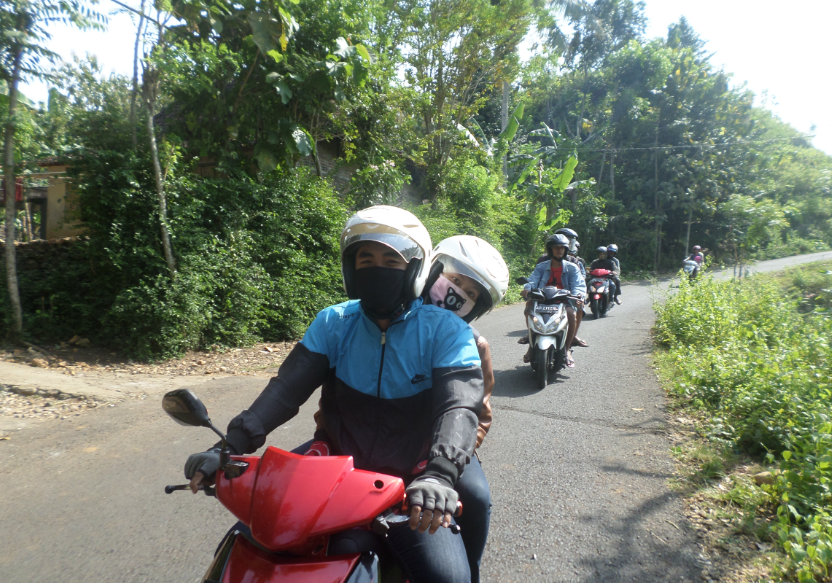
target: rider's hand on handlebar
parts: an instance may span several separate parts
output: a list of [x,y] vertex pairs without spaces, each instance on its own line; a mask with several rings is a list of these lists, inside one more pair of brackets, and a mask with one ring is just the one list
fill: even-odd
[[418,529],[421,534],[429,529],[430,534],[434,534],[441,526],[446,528],[450,526],[453,513],[456,511],[458,500],[458,493],[443,480],[432,476],[424,476],[416,479],[406,490],[411,515],[409,523],[412,530]]
[[576,305],[578,309],[580,309],[584,306],[584,302],[583,298],[580,298],[576,300]]
[[220,449],[216,447],[207,451],[190,455],[185,465],[185,477],[190,480],[191,490],[196,493],[198,484],[211,484],[220,465]]
[[189,485],[191,490],[194,494],[198,493],[200,485],[208,486],[213,485],[214,481],[205,477],[205,475],[199,470],[193,477],[190,481]]

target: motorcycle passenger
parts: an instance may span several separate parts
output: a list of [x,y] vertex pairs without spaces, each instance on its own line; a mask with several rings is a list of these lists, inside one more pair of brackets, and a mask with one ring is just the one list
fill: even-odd
[[[424,304],[421,296],[430,268],[431,244],[428,232],[415,216],[401,208],[378,206],[359,211],[348,220],[340,240],[343,283],[350,301],[322,309],[253,405],[229,422],[227,441],[233,454],[251,453],[264,445],[267,434],[297,415],[299,408],[321,384],[321,420],[334,455],[352,455],[356,468],[394,475],[405,480],[411,512],[409,527],[394,524],[383,541],[412,583],[470,582],[471,576],[463,540],[448,529],[459,497],[454,488],[476,446],[478,418],[483,402],[483,376],[476,344],[469,327],[447,310]],[[190,456],[184,469],[195,493],[198,483],[210,483],[219,465],[219,449]]]
[[[574,230],[567,228],[562,228],[555,231],[555,234],[561,234],[566,236],[569,241],[569,246],[567,254],[567,259],[578,266],[581,272],[581,276],[585,281],[587,273],[586,265],[583,259],[578,256],[580,245],[577,234]],[[585,314],[585,309],[576,310],[576,320],[575,335],[573,339],[572,346],[588,347],[588,343],[578,337],[577,333],[579,329],[583,318]]]
[[[569,242],[566,236],[559,234],[554,234],[547,240],[546,249],[551,261],[537,264],[533,272],[528,278],[530,283],[525,284],[522,294],[524,298],[528,298],[529,292],[533,289],[541,289],[547,286],[554,286],[560,289],[566,289],[572,294],[582,298],[569,303],[566,309],[568,321],[568,329],[565,347],[571,346],[576,330],[576,321],[575,310],[582,310],[586,293],[586,285],[577,265],[567,260],[567,253]],[[570,347],[566,353],[566,365],[573,368],[575,364]],[[524,315],[528,315],[532,309],[533,301],[529,300],[526,304]],[[531,346],[524,357],[524,362],[530,362]]]
[[[600,245],[596,250],[598,258],[591,263],[589,269],[590,273],[597,269],[603,269],[614,273],[615,266],[615,262],[607,256],[608,254],[608,248]],[[618,286],[614,283],[615,279],[612,279],[613,294],[614,296]]]
[[[509,283],[509,270],[499,252],[486,241],[473,236],[461,235],[442,240],[434,250],[434,266],[443,269],[434,282],[429,281],[425,295],[426,302],[450,310],[468,323],[487,313],[504,298]],[[455,520],[460,526],[468,557],[472,583],[478,583],[480,566],[489,530],[491,507],[490,489],[476,454],[471,460],[456,485],[465,512]],[[482,364],[484,387],[483,407],[480,413],[477,434],[477,448],[481,445],[492,423],[492,413],[490,399],[495,382],[489,345],[484,336],[471,326]]]
[[617,305],[621,305],[620,295],[622,286],[620,280],[621,269],[619,260],[616,256],[619,248],[615,244],[607,245],[607,257],[613,261],[615,265],[614,273],[615,275],[614,279],[615,285],[615,293],[614,300]]
[[695,245],[692,250],[693,251],[689,256],[685,258],[685,261],[693,261],[697,262],[701,266],[704,262],[704,256],[699,245]]

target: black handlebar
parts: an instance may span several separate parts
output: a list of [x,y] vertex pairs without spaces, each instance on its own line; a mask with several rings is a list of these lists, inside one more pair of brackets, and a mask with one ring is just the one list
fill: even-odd
[[[170,494],[176,491],[181,491],[190,490],[190,484],[182,484],[180,485],[167,485],[164,490],[166,494]],[[199,485],[197,490],[201,490],[208,496],[216,496],[215,488],[211,487],[212,486]]]

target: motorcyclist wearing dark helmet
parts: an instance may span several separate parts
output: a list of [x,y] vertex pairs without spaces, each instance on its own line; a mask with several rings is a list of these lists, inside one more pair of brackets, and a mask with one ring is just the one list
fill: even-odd
[[[597,269],[603,269],[614,273],[615,267],[614,261],[608,257],[608,248],[604,246],[598,246],[596,250],[598,258],[591,263],[589,269],[590,273]],[[614,294],[617,292],[617,286],[613,278],[613,284]]]
[[[581,276],[585,279],[587,274],[586,265],[583,259],[578,256],[580,245],[578,241],[578,235],[574,230],[567,228],[562,228],[555,231],[555,234],[561,234],[567,237],[569,241],[569,246],[567,254],[567,260],[577,264],[581,272]],[[578,337],[577,334],[580,328],[582,320],[586,311],[582,308],[576,311],[576,320],[575,335],[572,342],[572,346],[588,347],[588,343]]]
[[[259,397],[229,424],[227,440],[233,454],[251,453],[264,445],[267,434],[296,415],[300,407],[321,384],[321,418],[334,455],[352,455],[356,467],[398,476],[408,482],[407,494],[411,512],[410,526],[392,526],[384,543],[401,565],[411,583],[468,583],[471,579],[464,543],[448,529],[459,497],[454,487],[470,459],[476,444],[478,417],[483,401],[483,380],[478,351],[469,326],[446,310],[424,304],[421,295],[430,270],[431,242],[426,229],[413,214],[395,207],[379,206],[360,211],[349,219],[340,240],[344,288],[351,300],[322,310]],[[189,457],[185,470],[193,488],[212,479],[219,466],[219,450],[215,449]],[[312,441],[295,451],[305,453]]]
[[[537,264],[522,292],[523,297],[527,298],[530,291],[548,286],[554,286],[562,289],[566,289],[572,294],[582,298],[571,303],[567,307],[568,329],[566,343],[567,347],[571,346],[576,330],[576,310],[582,310],[586,293],[586,284],[577,265],[567,260],[567,252],[570,245],[568,238],[561,234],[554,234],[547,240],[546,249],[551,261]],[[567,366],[574,367],[574,360],[570,349],[566,356]],[[532,306],[532,302],[528,301],[523,315],[528,315]],[[524,357],[524,362],[529,362],[531,346]]]
[[615,285],[615,293],[614,300],[617,305],[621,305],[620,295],[622,286],[621,285],[620,278],[621,270],[620,263],[617,257],[618,247],[616,244],[609,244],[607,247],[607,257],[612,260],[615,265],[614,273],[615,275],[614,279]]

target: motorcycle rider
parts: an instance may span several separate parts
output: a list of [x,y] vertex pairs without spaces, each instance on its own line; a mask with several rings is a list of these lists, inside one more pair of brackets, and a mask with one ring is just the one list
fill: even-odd
[[621,272],[620,263],[617,257],[618,248],[616,244],[607,245],[607,257],[612,260],[615,266],[614,272],[615,292],[614,300],[617,305],[621,305],[620,295],[622,286],[621,287],[620,276]]
[[[562,228],[555,231],[555,234],[561,234],[566,236],[569,241],[569,246],[567,254],[567,259],[572,262],[578,265],[583,279],[586,280],[587,271],[586,270],[586,265],[583,259],[578,256],[580,245],[578,241],[578,235],[574,230],[567,228]],[[575,335],[572,342],[572,346],[588,347],[588,343],[578,337],[577,333],[580,328],[582,320],[585,314],[585,309],[576,310],[576,318]]]
[[685,261],[693,261],[697,262],[701,266],[704,262],[704,256],[699,245],[695,245],[692,249],[692,253],[687,257],[686,256]]
[[[444,239],[434,250],[435,283],[429,280],[425,295],[426,302],[450,310],[469,324],[492,309],[504,298],[509,283],[509,270],[500,253],[486,241],[473,236],[461,235]],[[464,510],[463,514],[456,519],[461,528],[461,533],[468,555],[472,583],[479,583],[479,570],[488,534],[491,510],[490,488],[475,454],[456,485]],[[484,337],[471,325],[482,365],[484,388],[483,406],[479,416],[476,448],[480,447],[492,423],[492,413],[490,399],[495,382],[489,344]]]
[[[582,278],[586,279],[586,266],[584,260],[577,255],[580,248],[580,244],[577,240],[578,236],[574,230],[567,228],[563,228],[556,231],[555,234],[561,234],[567,237],[569,241],[569,246],[567,254],[567,260],[575,264],[579,267]],[[575,335],[572,342],[572,346],[588,347],[588,343],[576,336],[586,311],[582,308],[576,311],[576,316]],[[536,264],[546,263],[551,260],[548,252],[537,259]],[[518,344],[528,344],[529,338],[523,337],[518,340]]]
[[[614,273],[615,264],[613,260],[608,257],[608,248],[600,245],[596,250],[598,258],[591,263],[589,269],[590,273],[597,269],[604,269]],[[617,287],[614,277],[612,281],[613,291],[613,296],[617,290]]]
[[[500,253],[486,241],[473,236],[461,235],[448,238],[439,243],[434,250],[432,268],[422,296],[426,304],[432,304],[450,311],[468,323],[475,339],[482,365],[484,390],[483,406],[479,416],[476,448],[480,446],[492,424],[491,394],[495,382],[489,343],[470,323],[487,313],[504,298],[508,286],[509,270]],[[472,583],[478,583],[481,561],[488,535],[492,503],[488,482],[475,454],[455,486],[465,512],[457,519],[468,557]],[[322,424],[321,409],[314,415],[317,426],[315,441],[305,455],[330,455],[329,439]]]
[[[340,238],[343,284],[350,301],[322,309],[256,401],[228,424],[227,442],[233,454],[252,453],[264,444],[268,433],[297,415],[299,408],[321,384],[321,417],[334,454],[353,456],[356,468],[399,476],[409,484],[406,491],[411,511],[410,528],[393,525],[384,541],[412,583],[450,582],[467,583],[471,577],[463,541],[448,528],[459,497],[454,487],[470,459],[476,445],[478,417],[483,402],[483,378],[477,347],[469,327],[447,310],[424,304],[421,295],[430,270],[431,243],[428,232],[414,215],[396,207],[376,206],[358,212],[349,219]],[[198,484],[211,481],[219,465],[219,450],[215,448],[189,457],[184,470],[195,493]]]
[[[582,298],[570,302],[566,309],[568,321],[568,328],[566,342],[566,347],[571,347],[576,330],[576,310],[582,310],[586,293],[586,284],[576,264],[568,261],[567,256],[569,241],[567,237],[561,234],[554,234],[547,240],[546,249],[551,261],[537,264],[533,272],[528,278],[530,283],[525,284],[522,294],[524,298],[528,298],[529,292],[533,289],[540,289],[546,286],[554,286],[562,289],[566,289],[572,294]],[[568,367],[574,367],[575,363],[570,348],[566,354],[566,363]],[[532,301],[527,301],[524,316],[528,315],[532,307]],[[529,362],[531,354],[531,345],[524,358],[524,362]]]

